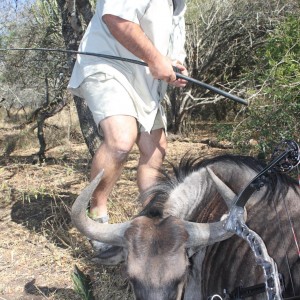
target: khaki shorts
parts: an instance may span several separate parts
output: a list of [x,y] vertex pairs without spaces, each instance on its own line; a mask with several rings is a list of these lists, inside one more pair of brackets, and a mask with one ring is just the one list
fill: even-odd
[[[137,121],[139,129],[139,133],[145,131],[144,127],[138,122],[138,115],[133,101],[126,89],[112,76],[104,73],[96,73],[86,78],[80,86],[74,93],[85,99],[93,115],[93,118],[98,126],[102,120],[108,117],[118,115],[126,115],[134,117]],[[164,128],[164,123],[160,111],[158,111],[153,125],[152,130]]]

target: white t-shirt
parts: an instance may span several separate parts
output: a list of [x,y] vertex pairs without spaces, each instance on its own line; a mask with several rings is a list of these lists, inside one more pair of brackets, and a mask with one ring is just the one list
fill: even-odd
[[[159,51],[174,60],[184,61],[185,57],[184,45],[185,39],[185,31],[184,20],[185,4],[184,0],[174,0],[174,8],[172,0],[100,0],[97,4],[96,11],[87,29],[79,47],[79,51],[98,53],[139,60],[139,59],[120,44],[111,34],[106,25],[102,20],[102,16],[106,14],[111,14],[138,24]],[[150,131],[152,127],[158,109],[161,109],[160,102],[164,96],[167,88],[167,83],[154,79],[150,73],[148,68],[143,66],[121,61],[83,55],[78,55],[68,87],[74,94],[84,79],[93,74],[98,73],[106,73],[114,76],[117,81],[124,86],[133,100],[136,108],[139,122],[145,127],[146,131]]]

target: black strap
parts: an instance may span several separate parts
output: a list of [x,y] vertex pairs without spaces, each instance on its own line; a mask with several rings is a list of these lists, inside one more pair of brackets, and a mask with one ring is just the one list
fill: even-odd
[[229,298],[233,300],[242,299],[256,295],[263,293],[266,291],[265,284],[263,283],[261,284],[260,284],[248,287],[242,287],[240,286],[234,289],[232,293],[230,293]]

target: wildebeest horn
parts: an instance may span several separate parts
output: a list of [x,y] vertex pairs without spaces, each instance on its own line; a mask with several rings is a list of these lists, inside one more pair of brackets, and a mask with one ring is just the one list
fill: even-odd
[[117,224],[102,224],[94,221],[88,217],[86,213],[86,209],[94,191],[100,182],[104,172],[103,169],[91,182],[80,194],[75,201],[72,207],[71,214],[71,218],[74,225],[82,234],[93,240],[101,241],[101,242],[113,245],[124,246],[124,233],[128,228],[130,226],[130,222],[121,223]]
[[192,247],[203,246],[207,246],[226,239],[230,238],[233,234],[226,230],[224,227],[226,220],[212,223],[201,223],[185,222],[185,227],[189,234],[189,238],[187,242],[187,248]]
[[211,178],[214,182],[218,191],[226,203],[227,207],[230,208],[233,203],[233,200],[238,196],[218,177],[213,171],[213,170],[208,167],[206,167],[207,170]]
[[[186,222],[186,228],[189,233],[190,237],[188,243],[188,247],[199,246],[204,245],[202,246],[208,245],[230,238],[233,234],[226,230],[224,226],[227,220],[226,219],[221,221],[213,223],[205,223],[207,224],[200,223],[196,223]],[[227,207],[230,209],[237,195],[207,166],[207,171],[216,185],[218,191],[226,203]],[[246,209],[244,213],[244,217],[246,220],[247,214]]]
[[[213,223],[196,223],[186,222],[186,229],[188,230],[190,237],[188,242],[188,246],[199,246],[203,245],[204,246],[208,245],[230,238],[233,234],[224,229],[224,227],[226,220]],[[212,170],[207,166],[207,171],[214,182],[218,191],[226,203],[227,207],[230,208],[236,195]]]

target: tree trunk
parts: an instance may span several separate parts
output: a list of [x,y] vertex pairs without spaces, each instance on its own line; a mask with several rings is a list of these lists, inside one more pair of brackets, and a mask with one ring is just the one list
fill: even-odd
[[74,96],[73,98],[75,103],[79,119],[81,129],[84,139],[85,142],[91,155],[92,156],[93,156],[100,145],[101,141],[101,138],[99,134],[97,126],[92,117],[92,115],[87,105],[85,100],[79,97]]
[[[89,0],[56,0],[61,12],[62,24],[62,33],[64,40],[66,49],[77,50],[83,33],[82,25],[78,13],[82,15],[83,20],[88,23],[93,15],[91,8],[92,7]],[[101,137],[99,134],[97,126],[87,105],[85,100],[75,96],[73,98],[75,103],[79,119],[80,126],[86,144],[91,155],[93,156],[101,142]],[[73,55],[69,55],[68,60],[69,69],[71,74],[76,60]]]
[[39,141],[40,147],[40,148],[37,154],[39,159],[39,162],[42,163],[44,162],[46,158],[45,153],[46,147],[46,143],[44,135],[44,124],[45,120],[42,116],[42,118],[38,118],[37,123],[37,136]]

